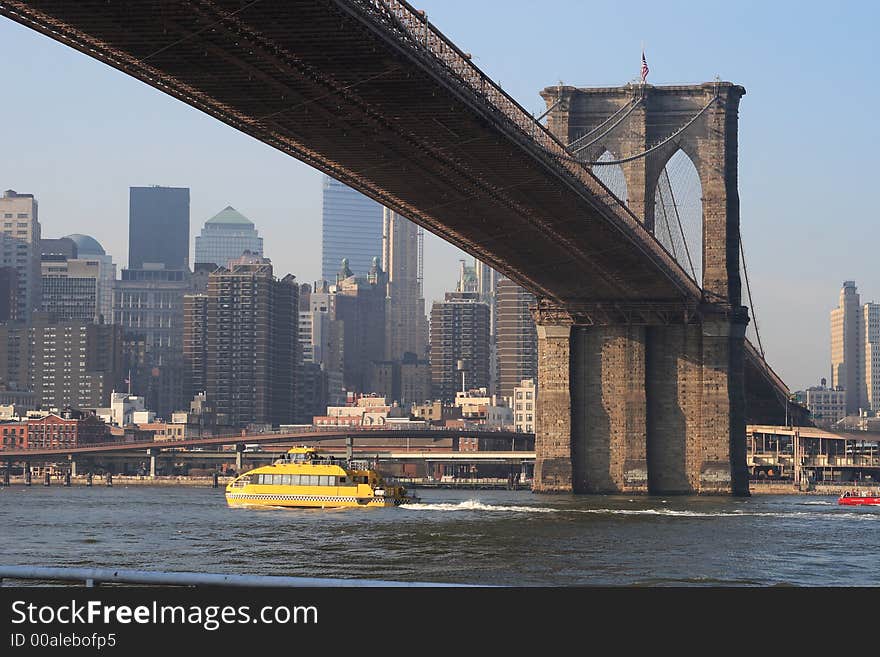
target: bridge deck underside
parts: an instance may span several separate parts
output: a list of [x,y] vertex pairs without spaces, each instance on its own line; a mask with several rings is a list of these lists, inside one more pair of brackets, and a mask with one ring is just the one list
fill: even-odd
[[[103,0],[35,0],[27,2],[0,0],[1,13],[129,74],[349,184],[484,261],[544,299],[559,303],[600,302],[695,303],[701,290],[650,235],[593,179],[573,176],[506,116],[427,53],[401,34],[357,12],[376,3],[365,0],[262,0],[258,2],[190,0],[107,2]],[[760,357],[750,354],[745,364],[752,377],[786,395],[788,391]]]
[[699,299],[699,290],[680,268],[671,267],[657,255],[662,248],[645,229],[620,225],[618,203],[598,186],[590,189],[560,170],[499,112],[494,112],[429,55],[381,30],[354,10],[371,3],[316,0],[241,2],[125,2],[40,0],[26,3],[0,1],[0,11],[112,65],[350,184],[505,273],[539,296],[556,301],[670,301]]

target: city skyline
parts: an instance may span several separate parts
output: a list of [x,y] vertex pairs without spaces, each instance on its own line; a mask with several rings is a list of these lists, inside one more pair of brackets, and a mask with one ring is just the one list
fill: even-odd
[[[828,318],[841,280],[857,280],[867,300],[880,288],[880,273],[872,267],[869,240],[850,239],[872,218],[853,195],[803,192],[812,189],[853,189],[868,183],[871,170],[856,144],[877,138],[869,112],[877,92],[858,82],[871,77],[869,26],[876,23],[876,7],[802,8],[793,20],[786,7],[744,3],[734,9],[708,6],[702,20],[724,13],[732,28],[725,33],[689,32],[690,40],[676,37],[695,23],[684,4],[661,9],[642,3],[622,8],[582,8],[571,2],[558,5],[573,18],[563,26],[550,16],[536,16],[522,3],[507,3],[502,15],[492,3],[477,7],[431,1],[421,3],[433,22],[460,45],[472,48],[475,62],[532,112],[543,110],[537,91],[562,79],[572,85],[619,84],[638,76],[638,41],[648,35],[649,84],[712,80],[716,74],[747,87],[741,111],[740,146],[742,229],[762,340],[771,365],[793,390],[813,384],[829,371]],[[191,231],[227,204],[253,219],[274,249],[266,249],[276,266],[306,282],[318,278],[320,243],[320,174],[142,84],[6,20],[0,26],[1,41],[17,56],[6,58],[0,70],[28,86],[32,104],[4,104],[0,120],[18,126],[10,141],[10,151],[17,154],[0,165],[2,186],[38,197],[44,236],[56,238],[74,231],[95,236],[121,266],[127,259],[124,223],[127,187],[155,183],[192,188]],[[453,286],[454,265],[461,252],[429,235],[425,247],[425,299],[428,304]],[[579,48],[579,40],[565,38],[585,12],[623,12],[620,31]],[[817,136],[806,146],[803,136],[841,105],[847,107],[851,120]],[[792,89],[810,89],[820,79],[829,91],[795,107],[790,101]],[[823,165],[829,153],[842,154],[856,160],[842,171]],[[21,145],[35,141],[38,153],[53,145],[53,158],[32,158]],[[506,39],[481,34],[490,14]],[[818,52],[806,46],[819,39],[836,41],[835,50]],[[752,47],[744,52],[737,37],[748,28]],[[115,146],[133,140],[138,144],[128,156]],[[229,167],[229,150],[235,153],[236,167]],[[222,162],[227,171],[209,166],[210,161]],[[850,221],[853,232],[840,230],[841,223]],[[95,122],[96,106],[107,120]],[[698,52],[712,52],[712,57],[694,57]],[[100,186],[102,194],[84,193]],[[77,98],[59,105],[57,98]],[[302,248],[277,248],[292,243]]]

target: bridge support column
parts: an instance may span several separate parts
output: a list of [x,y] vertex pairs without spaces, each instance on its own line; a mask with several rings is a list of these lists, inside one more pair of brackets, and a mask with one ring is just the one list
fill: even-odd
[[630,325],[611,325],[607,326],[576,326],[572,329],[571,350],[571,391],[573,491],[582,493],[646,492],[648,482],[646,447],[645,327]]
[[236,473],[239,474],[241,473],[243,465],[243,459],[242,455],[245,448],[244,444],[240,443],[235,443],[236,461]]
[[745,438],[745,405],[743,371],[745,323],[736,319],[707,317],[702,324],[652,326],[647,329],[646,387],[647,393],[647,455],[649,491],[656,494],[692,493],[748,495]]
[[158,450],[151,448],[146,451],[150,459],[149,477],[152,479],[156,479],[156,469]]
[[656,494],[683,493],[695,493],[700,490],[699,471],[700,466],[702,401],[702,331],[699,325],[650,326],[647,330],[646,386],[647,390],[647,460],[649,471],[648,483],[650,492]]
[[74,456],[70,454],[69,458],[70,470],[70,477],[77,477],[77,471],[76,462]]
[[536,405],[536,431],[535,440],[536,458],[533,483],[533,489],[538,492],[572,492],[572,427],[570,377],[570,347],[571,325],[538,324],[537,328],[538,342],[538,382]]
[[703,367],[701,440],[700,489],[701,493],[727,493],[737,495],[749,495],[748,474],[746,459],[746,430],[744,373],[746,314],[742,312],[731,319],[707,319],[703,325]]

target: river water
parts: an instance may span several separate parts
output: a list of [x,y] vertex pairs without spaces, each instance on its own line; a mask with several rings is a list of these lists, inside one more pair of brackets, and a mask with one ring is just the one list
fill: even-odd
[[397,508],[328,510],[227,508],[222,489],[187,487],[15,487],[0,489],[0,532],[3,548],[2,564],[123,568],[158,570],[515,585],[880,585],[876,556],[880,551],[880,508],[840,508],[833,497],[760,495],[743,499],[705,497],[547,496],[521,491],[422,490],[420,503]]

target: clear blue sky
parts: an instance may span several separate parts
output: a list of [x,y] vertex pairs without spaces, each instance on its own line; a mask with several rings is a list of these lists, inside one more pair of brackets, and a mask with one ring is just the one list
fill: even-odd
[[[842,280],[856,279],[863,301],[880,299],[880,268],[877,255],[876,152],[880,145],[877,27],[880,23],[880,5],[872,2],[612,2],[493,0],[427,0],[415,4],[528,110],[542,111],[539,89],[560,82],[581,86],[620,85],[638,76],[641,42],[645,43],[652,84],[697,83],[720,77],[746,87],[740,114],[740,188],[743,235],[761,332],[770,362],[793,389],[809,385],[829,372],[829,311],[835,304]],[[191,187],[193,235],[205,220],[230,203],[257,223],[278,274],[293,273],[304,283],[320,274],[320,173],[102,64],[5,19],[0,19],[0,188],[36,194],[45,236],[54,237],[77,231],[97,237],[120,265],[126,264],[128,186],[156,184]],[[453,284],[460,252],[432,237],[426,244],[426,294],[429,303]]]

